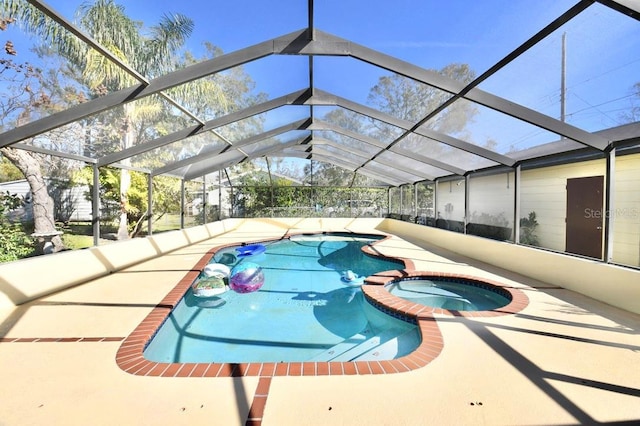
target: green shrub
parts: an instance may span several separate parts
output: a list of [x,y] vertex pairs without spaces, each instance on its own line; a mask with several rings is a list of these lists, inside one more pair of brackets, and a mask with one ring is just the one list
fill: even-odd
[[533,246],[541,246],[537,235],[537,231],[538,223],[536,217],[536,213],[533,211],[529,213],[528,218],[520,218],[520,243]]
[[11,224],[2,219],[0,222],[0,262],[8,262],[27,257],[33,253],[34,249],[33,239],[27,234],[24,231],[20,224]]
[[24,201],[16,195],[8,192],[0,195],[0,262],[8,262],[20,259],[28,256],[32,254],[34,250],[34,241],[26,232],[22,224],[10,222],[7,218],[8,212],[23,205]]

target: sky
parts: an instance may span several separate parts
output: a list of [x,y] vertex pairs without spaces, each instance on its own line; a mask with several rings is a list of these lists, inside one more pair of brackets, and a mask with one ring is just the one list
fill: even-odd
[[[445,1],[385,0],[314,0],[314,27],[428,69],[439,69],[450,63],[467,63],[479,75],[577,2],[569,0],[449,0]],[[483,83],[480,88],[557,118],[560,110],[561,34],[567,33],[567,109],[569,122],[588,131],[594,131],[621,124],[619,116],[631,107],[633,84],[640,81],[640,23],[596,3],[573,23],[562,28],[551,37]],[[237,0],[233,1],[201,0],[179,2],[163,0],[120,0],[128,15],[149,25],[156,23],[164,13],[181,13],[195,20],[195,30],[187,44],[190,51],[201,54],[205,41],[210,41],[227,53],[304,28],[308,25],[307,0]],[[386,71],[350,58],[318,58],[315,65],[315,87],[365,104],[370,89]],[[256,90],[277,97],[307,86],[306,58],[290,56],[268,57],[244,67],[256,82]],[[474,142],[481,144],[488,139],[498,140],[500,151],[542,143],[556,136],[524,124],[511,125],[512,120],[502,117],[491,125],[481,118],[496,115],[490,111],[483,111],[472,128]],[[72,21],[80,0],[49,0],[47,4]]]

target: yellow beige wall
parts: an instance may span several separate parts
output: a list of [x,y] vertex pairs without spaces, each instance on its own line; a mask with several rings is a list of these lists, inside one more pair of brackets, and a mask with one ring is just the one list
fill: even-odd
[[640,314],[640,271],[595,261],[513,244],[505,242],[501,242],[391,219],[386,219],[377,229],[391,233],[416,244],[433,244],[474,259],[525,275],[541,281],[566,288],[623,309]]
[[24,259],[0,265],[0,308],[19,305],[57,291],[83,283],[188,245],[214,237],[237,227],[241,220],[234,218],[182,230],[172,231],[138,239],[129,240],[82,250],[69,251],[55,254]]
[[521,176],[521,190],[520,217],[527,217],[531,211],[535,211],[539,225],[537,231],[541,247],[559,251],[565,251],[566,225],[565,221],[566,215],[566,186],[568,178],[573,178],[595,176],[605,176],[606,166],[605,160],[594,160],[592,161],[582,162],[522,171]]
[[[531,211],[535,211],[539,225],[538,231],[541,247],[559,251],[565,251],[566,215],[566,180],[572,178],[606,175],[606,160],[594,160],[583,162],[523,171],[521,186],[521,217],[526,217]],[[614,179],[614,204],[609,212],[601,211],[602,216],[608,214],[612,217],[613,231],[613,262],[633,266],[640,266],[640,153],[616,157]]]
[[640,266],[640,153],[616,157],[614,187],[614,203],[610,213],[613,224],[614,235],[613,252],[613,261],[622,264],[636,266]]
[[[514,173],[503,173],[497,175],[474,177],[470,178],[469,204],[470,222],[513,227],[514,203]],[[501,216],[509,223],[505,225],[479,220],[473,220],[479,218],[484,214],[496,217]]]
[[[640,271],[537,249],[487,239],[391,219],[334,219],[315,219],[267,220],[273,224],[290,230],[321,227],[328,230],[334,227],[364,232],[374,229],[392,233],[416,244],[433,244],[475,259],[507,269],[546,282],[567,288],[629,311],[640,313]],[[208,239],[234,229],[247,221],[237,219],[230,219],[181,231],[174,231],[152,237],[88,249],[43,256],[0,265],[0,308],[11,307],[110,273],[185,245]],[[261,230],[267,223],[253,220]]]
[[444,219],[458,221],[464,221],[465,209],[465,179],[460,179],[462,180],[443,182],[438,182],[436,187],[437,195],[436,217],[440,217]]

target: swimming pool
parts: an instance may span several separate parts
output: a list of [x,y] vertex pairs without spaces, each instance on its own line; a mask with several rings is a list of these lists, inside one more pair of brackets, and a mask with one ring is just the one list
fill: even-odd
[[409,354],[422,343],[417,325],[408,319],[393,318],[374,307],[363,297],[360,287],[345,281],[345,273],[350,270],[355,276],[364,277],[383,271],[404,269],[403,261],[367,255],[361,249],[380,239],[381,236],[345,234],[296,235],[286,239],[264,243],[266,250],[254,256],[238,256],[244,246],[228,247],[216,251],[210,262],[234,267],[245,262],[260,264],[264,277],[264,285],[257,291],[246,294],[228,291],[213,297],[197,297],[190,289],[160,327],[144,351],[145,358],[154,362],[229,363],[254,362],[357,361],[393,359]]

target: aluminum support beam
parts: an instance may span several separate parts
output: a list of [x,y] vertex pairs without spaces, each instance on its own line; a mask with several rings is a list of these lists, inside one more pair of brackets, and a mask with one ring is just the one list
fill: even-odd
[[87,34],[82,31],[57,12],[40,0],[26,0],[31,4],[47,16],[58,23],[72,34],[122,69],[141,83],[148,84],[147,79],[137,71],[121,60]]
[[470,175],[467,174],[465,177],[465,183],[464,194],[465,198],[464,203],[465,212],[464,221],[464,234],[467,234],[467,225],[469,224],[470,216]]
[[[313,155],[319,154],[325,157],[329,157],[336,158],[336,154],[322,149],[314,148]],[[424,177],[416,175],[414,171],[407,171],[403,170],[403,174],[404,173],[413,177],[414,182],[419,181],[424,179]],[[348,163],[352,165],[359,171],[363,169],[360,165],[360,163],[356,163],[352,161],[341,158],[341,160]],[[394,176],[388,176],[395,182],[406,183],[406,181],[393,179]],[[397,165],[393,165],[386,163],[390,167],[397,167]],[[364,169],[370,172],[370,169]],[[388,174],[393,175],[392,172]]]
[[[13,129],[2,134],[1,148],[51,130],[122,104],[134,101],[207,76],[274,54],[296,53],[296,48],[303,52],[304,46],[312,43],[305,39],[307,30],[300,30],[278,38],[270,40],[184,68],[154,79],[147,84],[138,84],[81,104]],[[324,43],[324,50],[329,47],[329,43]],[[315,50],[310,47],[309,51]]]
[[[145,85],[149,84],[148,79],[116,56],[109,50],[105,48],[91,37],[83,32],[59,14],[39,0],[27,0],[32,4],[50,18],[57,22],[71,33],[112,62],[128,74],[141,83]],[[161,92],[158,94],[178,109],[193,119],[201,123],[202,121],[181,104],[166,94]]]
[[214,161],[208,162],[202,162],[192,165],[184,175],[183,179],[187,180],[192,180],[200,178],[205,175],[216,171],[234,166],[241,163],[246,160],[246,156],[238,151],[233,151],[227,153]]
[[415,131],[416,134],[460,149],[480,156],[506,166],[512,166],[515,164],[515,160],[508,157],[482,147],[475,145],[435,131],[430,129],[420,128]]
[[98,161],[99,166],[106,166],[143,153],[187,138],[195,135],[201,133],[202,125],[194,125],[173,133],[161,137],[156,139],[151,142],[133,146],[129,148],[101,157]]
[[600,3],[632,18],[640,21],[640,3],[636,0],[619,0],[615,1],[611,0],[596,0]]
[[314,137],[310,145],[312,146],[312,153],[313,151],[313,147],[317,146],[322,147],[323,145],[327,145],[338,149],[342,151],[364,159],[368,158],[369,154],[361,150],[345,146],[337,142],[333,141],[327,139]]
[[587,132],[583,130],[560,121],[510,101],[498,97],[487,92],[482,91],[478,89],[474,89],[467,94],[465,98],[485,106],[499,111],[503,113],[554,133],[568,138],[587,146],[603,151],[609,146],[610,141],[599,135]]
[[[327,92],[316,90],[311,101],[315,105],[335,105],[372,118],[399,128],[408,132],[413,127],[412,123],[406,120],[400,119],[370,107],[337,96]],[[433,131],[425,132],[418,128],[413,133],[436,141],[471,153],[505,165],[513,165],[515,161],[509,157],[494,152],[473,144]],[[434,166],[463,176],[466,171],[462,169],[433,159],[427,163]],[[388,148],[388,150],[396,152],[396,147]]]
[[369,136],[360,134],[322,120],[315,119],[309,128],[309,130],[320,130],[331,131],[351,138],[368,144],[380,148],[385,148],[387,144]]
[[25,151],[29,151],[71,160],[84,162],[88,164],[96,164],[97,162],[95,159],[81,155],[65,153],[35,146],[22,143],[18,143],[11,146],[14,148],[20,149]]
[[100,236],[100,195],[99,191],[100,187],[99,174],[99,169],[97,165],[93,163],[92,167],[93,173],[92,202],[92,217],[93,239],[93,245],[98,247]]
[[181,210],[180,215],[180,229],[184,229],[185,219],[184,214],[185,216],[185,208],[186,204],[185,199],[185,180],[181,178],[180,195],[181,193],[180,201],[181,199],[180,206]]
[[309,119],[303,119],[297,121],[245,139],[235,143],[232,147],[225,147],[225,149],[218,151],[211,151],[198,154],[192,157],[171,163],[152,171],[152,176],[160,175],[189,165],[200,161],[218,156],[229,150],[230,149],[239,148],[268,139],[289,131],[296,130],[306,130],[309,124]]
[[434,225],[436,220],[439,218],[438,203],[439,182],[439,181],[440,180],[436,179],[434,181],[433,203],[434,221]]
[[[343,150],[364,159],[369,158],[368,154],[356,149],[345,147],[338,143],[324,139],[313,139],[312,146],[329,145]],[[328,157],[336,159],[338,154],[331,153],[321,148],[313,148],[310,157],[305,149],[305,154],[296,154],[297,157],[309,159],[314,158],[321,152],[324,153],[323,157],[328,158]],[[343,157],[340,157],[341,163],[335,162],[332,160],[328,162],[352,171],[354,171],[363,164],[347,160]],[[389,173],[393,175],[393,170],[400,170],[397,164],[386,161],[378,161],[390,167]],[[403,182],[401,177],[399,181],[394,179],[391,183],[397,186],[398,184]],[[415,181],[424,180],[426,177],[418,178],[416,177]],[[411,175],[413,173],[401,170],[407,174]],[[388,179],[375,178],[387,182]],[[345,162],[350,166],[343,166]],[[432,180],[429,176],[427,179]]]
[[202,125],[195,125],[142,144],[137,145],[113,154],[105,156],[98,160],[98,164],[105,165],[125,159],[181,140],[190,137],[201,134],[232,123],[287,105],[304,105],[311,96],[309,89],[303,89],[284,96],[273,99],[260,104],[249,107],[206,122]]
[[310,32],[313,38],[314,28],[314,1],[312,0],[308,0],[307,4],[308,20],[308,27]]
[[613,260],[614,229],[615,223],[615,192],[615,176],[616,154],[616,148],[614,147],[607,153],[606,162],[605,191],[604,238],[604,261],[610,264]]
[[153,178],[150,173],[147,176],[147,201],[148,205],[147,212],[147,235],[152,235],[152,231],[153,203]]
[[[399,169],[397,163],[379,158],[375,160],[381,164],[389,167],[389,175],[395,175],[394,170],[398,170],[409,175],[419,176],[421,178],[416,180],[418,181],[427,179],[432,181],[433,176],[414,169],[409,170],[403,169]],[[338,148],[343,149],[339,144],[333,143],[329,143],[317,144],[315,141],[311,144],[315,146],[326,145],[330,145]],[[362,152],[359,154],[349,151],[353,154],[364,159],[370,158],[367,154]],[[362,167],[362,163],[360,163],[358,167]],[[315,147],[312,153],[316,152]],[[326,150],[322,150],[323,152],[327,152]]]
[[[379,158],[378,157],[375,161],[380,164],[388,167],[392,170],[397,170],[410,175],[417,177],[417,179],[414,179],[413,182],[409,182],[411,184],[425,179],[432,180],[434,179],[434,176],[414,169],[409,169],[400,166],[395,162]],[[391,171],[388,171],[389,174],[395,174]],[[365,165],[360,166],[365,168]]]
[[206,175],[203,176],[202,189],[202,216],[203,224],[207,224],[206,209],[207,205],[206,200],[207,200],[206,187]]
[[447,172],[455,174],[462,176],[466,173],[466,170],[457,167],[425,156],[425,155],[407,150],[409,149],[400,148],[396,146],[389,149],[389,153],[390,152],[407,157],[432,166],[442,170],[443,172]]
[[399,187],[403,182],[391,179],[387,176],[371,171],[367,169],[359,169],[358,173],[388,184],[397,187]]
[[[238,160],[232,160],[222,164],[217,164],[207,165],[208,167],[204,168],[200,167],[193,171],[190,170],[184,177],[187,180],[191,180],[225,168],[231,165],[240,163],[247,158],[244,156]],[[280,143],[276,145],[264,147],[254,152],[255,157],[260,157],[272,154],[272,153],[277,152],[287,147],[308,143],[311,138],[307,137],[305,138],[301,138],[284,143]]]
[[216,221],[217,220],[222,220],[222,170],[218,170],[218,213]]
[[514,243],[520,244],[520,235],[521,229],[520,225],[521,209],[521,166],[519,163],[514,169],[514,227],[513,225],[514,233]]
[[[585,145],[604,150],[609,144],[608,140],[598,135],[590,133],[515,103],[475,88],[467,89],[463,83],[443,76],[433,71],[426,70],[412,64],[354,43],[350,43],[351,56],[362,61],[410,78],[445,91],[454,95],[465,93],[463,97],[489,108],[563,136],[567,137]],[[339,39],[323,33],[325,37],[335,40]]]
[[[320,145],[328,145],[341,150],[348,153],[355,155],[364,159],[368,159],[370,155],[363,151],[345,146],[337,142],[331,141],[326,139],[322,139],[314,138],[311,144],[313,146]],[[398,170],[411,174],[415,174],[416,170],[412,169],[408,169],[404,167],[399,166],[397,163],[393,163],[385,160],[378,159],[377,161],[382,164],[388,165],[392,170]],[[397,154],[403,156],[407,158],[413,159],[413,156],[409,155]],[[425,173],[425,179],[431,180],[433,177],[428,176]],[[393,171],[389,172],[393,175]]]
[[[349,171],[353,172],[357,165],[358,164],[349,162],[343,158],[337,157],[331,153],[320,154],[315,152],[311,155],[305,152],[300,152],[296,153],[295,151],[289,150],[288,155],[290,157],[294,157],[326,163],[335,165]],[[388,176],[384,175],[364,169],[360,169],[358,173],[368,176],[386,183],[393,186],[398,186],[405,182],[393,180]]]
[[311,154],[312,158],[319,156],[326,159],[330,158],[334,158],[340,163],[335,163],[350,171],[354,171],[360,164],[352,160],[344,157],[340,157],[339,154],[317,147],[315,147]]

